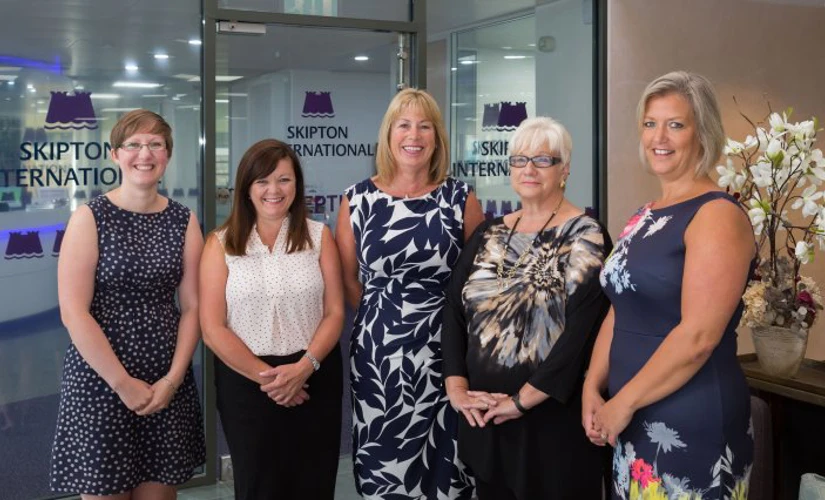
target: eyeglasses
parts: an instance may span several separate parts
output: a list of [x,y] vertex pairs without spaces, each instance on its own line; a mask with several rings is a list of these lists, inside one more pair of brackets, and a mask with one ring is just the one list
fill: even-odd
[[552,167],[562,162],[562,158],[558,157],[544,155],[529,157],[522,155],[514,155],[509,157],[509,165],[514,168],[523,168],[527,166],[528,162],[532,162],[535,167],[540,169]]
[[146,144],[135,142],[127,142],[129,143],[124,143],[119,147],[122,149],[129,152],[138,152],[145,146],[148,150],[152,152],[164,150],[166,149],[165,143],[161,142],[151,142]]

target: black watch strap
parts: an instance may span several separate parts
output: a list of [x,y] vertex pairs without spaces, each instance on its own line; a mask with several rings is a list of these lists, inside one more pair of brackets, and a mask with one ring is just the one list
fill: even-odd
[[528,412],[528,409],[524,407],[520,401],[520,396],[518,392],[511,396],[511,398],[516,408],[520,413],[524,414]]

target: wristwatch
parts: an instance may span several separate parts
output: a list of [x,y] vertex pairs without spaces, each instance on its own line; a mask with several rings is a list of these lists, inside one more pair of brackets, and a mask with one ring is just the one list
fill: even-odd
[[520,401],[520,396],[518,392],[511,396],[511,398],[517,410],[522,414],[528,413],[528,409],[524,407]]
[[303,357],[305,357],[311,362],[314,371],[318,371],[320,368],[320,363],[307,349],[303,355]]

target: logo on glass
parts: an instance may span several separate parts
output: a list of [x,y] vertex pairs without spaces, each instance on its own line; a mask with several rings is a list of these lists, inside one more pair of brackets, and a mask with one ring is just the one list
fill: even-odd
[[311,117],[316,118],[320,117],[331,118],[335,116],[331,98],[331,92],[325,92],[305,91],[305,99],[301,116],[306,118]]
[[526,102],[518,102],[514,103],[508,102],[499,102],[501,103],[485,104],[482,122],[482,130],[487,131],[514,131],[522,121],[527,118]]
[[6,260],[17,259],[43,258],[43,250],[38,231],[29,231],[27,232],[10,232],[9,242],[4,256]]
[[91,92],[81,92],[75,91],[73,95],[60,91],[52,91],[46,119],[45,129],[50,130],[56,129],[65,130],[98,129],[98,123],[91,100]]

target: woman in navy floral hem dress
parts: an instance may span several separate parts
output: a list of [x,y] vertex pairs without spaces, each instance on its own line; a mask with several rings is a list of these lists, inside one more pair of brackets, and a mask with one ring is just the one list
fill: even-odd
[[613,305],[597,339],[583,393],[583,424],[590,440],[597,444],[614,446],[612,499],[627,499],[746,500],[753,453],[749,391],[736,357],[736,331],[743,308],[741,299],[755,256],[755,241],[748,219],[734,198],[718,190],[708,174],[720,155],[724,139],[718,107],[710,83],[699,75],[674,71],[650,83],[639,104],[642,159],[662,183],[662,197],[642,207],[627,224],[603,270],[600,280]]
[[441,116],[435,101],[423,91],[410,89],[400,92],[390,104],[380,130],[377,157],[378,175],[346,189],[347,204],[340,211],[336,238],[340,247],[348,303],[357,309],[350,349],[353,408],[353,461],[357,491],[367,499],[469,499],[473,491],[472,479],[456,456],[457,414],[449,405],[442,381],[441,329],[445,287],[465,241],[483,217],[479,203],[465,183],[447,177],[449,154]]

